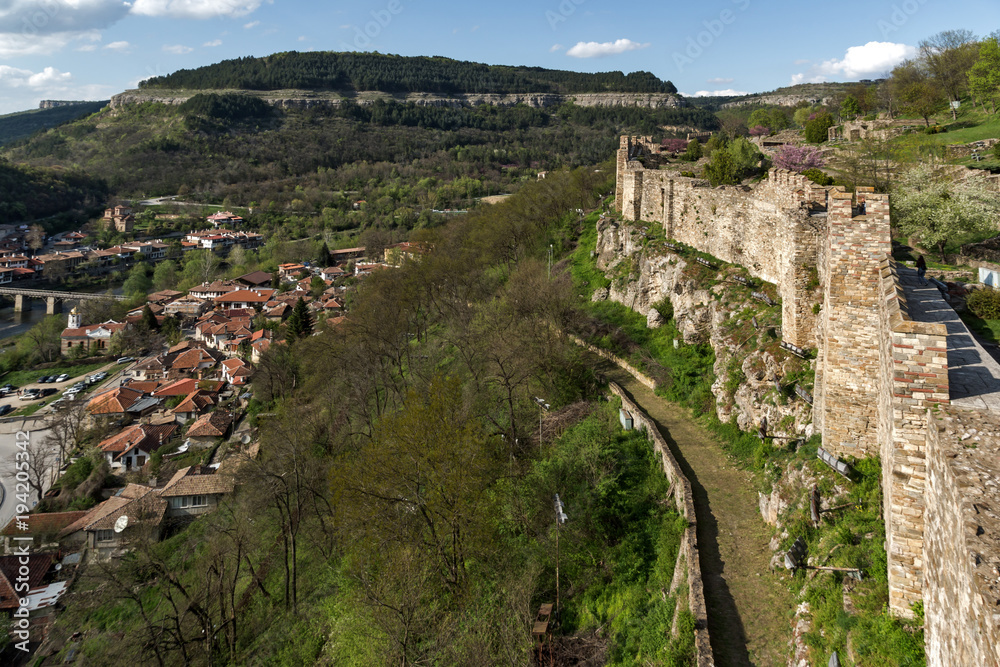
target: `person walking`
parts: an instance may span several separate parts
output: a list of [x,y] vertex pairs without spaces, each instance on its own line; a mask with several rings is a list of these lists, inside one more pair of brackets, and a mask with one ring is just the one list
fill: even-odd
[[922,285],[926,286],[928,282],[925,277],[927,271],[927,267],[925,259],[922,253],[918,258],[916,263],[917,273]]

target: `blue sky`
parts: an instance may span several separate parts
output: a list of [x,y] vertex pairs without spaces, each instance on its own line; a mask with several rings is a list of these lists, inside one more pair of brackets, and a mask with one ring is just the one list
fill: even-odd
[[511,0],[485,3],[418,0],[350,0],[327,2],[293,0],[0,0],[0,114],[37,107],[40,99],[101,99],[135,86],[141,79],[236,57],[292,50],[370,50],[407,55],[439,55],[494,64],[520,64],[581,71],[649,70],[691,95],[720,91],[759,92],[802,81],[873,79],[913,52],[919,41],[944,29],[966,28],[983,35],[1000,28],[1000,4],[993,0],[844,0],[832,3],[780,0],[710,0],[706,2],[612,2],[605,0]]

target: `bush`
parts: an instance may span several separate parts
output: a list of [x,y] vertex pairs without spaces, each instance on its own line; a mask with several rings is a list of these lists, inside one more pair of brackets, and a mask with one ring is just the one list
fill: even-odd
[[805,140],[811,143],[821,143],[827,141],[828,135],[828,129],[834,125],[834,121],[832,115],[827,112],[817,114],[805,124]]
[[976,290],[967,297],[966,304],[970,311],[977,316],[986,320],[995,320],[1000,319],[1000,291],[989,288]]
[[994,156],[998,159],[1000,159],[1000,143],[997,143],[993,148],[993,152]]
[[818,168],[811,168],[803,171],[802,174],[808,178],[811,181],[821,186],[833,185],[834,179]]
[[721,184],[737,184],[758,172],[763,156],[757,148],[744,137],[739,137],[721,149],[713,152],[711,161],[704,169],[705,177],[709,179],[713,186],[717,186]]
[[679,158],[686,161],[696,161],[702,157],[702,148],[700,142],[696,139],[689,142],[684,153]]
[[932,125],[934,126],[929,126],[923,129],[923,133],[931,135],[941,133],[946,131],[942,126],[938,125]]

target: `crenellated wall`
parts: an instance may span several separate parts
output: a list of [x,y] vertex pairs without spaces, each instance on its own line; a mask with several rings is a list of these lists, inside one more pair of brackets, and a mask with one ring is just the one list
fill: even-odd
[[[814,414],[826,448],[839,455],[880,456],[883,468],[883,511],[886,524],[890,611],[910,617],[913,604],[922,600],[926,609],[928,665],[1000,665],[1000,480],[1000,417],[950,407],[946,325],[913,320],[891,254],[889,197],[862,187],[852,194],[840,188],[819,188],[789,171],[771,170],[766,180],[753,186],[718,187],[662,169],[654,149],[644,139],[624,141],[619,161],[618,188],[623,218],[661,223],[669,237],[748,269],[754,276],[777,284],[782,300],[783,340],[818,349]],[[819,317],[812,311],[820,303]]]

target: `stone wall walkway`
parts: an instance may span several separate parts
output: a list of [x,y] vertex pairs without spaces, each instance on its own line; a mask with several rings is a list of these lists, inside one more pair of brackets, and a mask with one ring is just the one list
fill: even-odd
[[899,265],[898,272],[908,304],[911,317],[915,320],[927,322],[943,322],[947,327],[949,378],[951,402],[956,405],[978,409],[1000,412],[1000,364],[988,353],[951,306],[947,304],[938,288],[932,284],[921,286],[915,270]]

